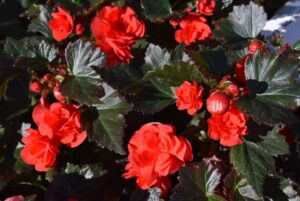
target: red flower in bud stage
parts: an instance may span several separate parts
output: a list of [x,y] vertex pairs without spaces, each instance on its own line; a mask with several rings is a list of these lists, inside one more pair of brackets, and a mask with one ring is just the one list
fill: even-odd
[[122,175],[127,179],[128,178],[137,177],[137,184],[141,189],[145,189],[156,186],[162,189],[166,194],[166,189],[170,188],[170,182],[167,177],[168,175],[176,172],[179,168],[179,167],[184,165],[186,161],[191,161],[193,158],[191,145],[185,138],[176,136],[174,128],[169,125],[158,123],[149,123],[142,126],[132,137],[128,145],[129,154],[128,158],[129,162],[125,168],[128,171]]
[[66,100],[66,99],[59,90],[59,87],[57,86],[56,85],[53,89],[53,94],[56,99],[60,102],[64,103]]
[[266,48],[264,43],[260,41],[254,40],[256,41],[253,41],[249,44],[248,49],[250,53],[254,53],[260,49],[264,49]]
[[41,92],[42,88],[41,84],[39,83],[41,82],[36,81],[32,81],[34,82],[31,82],[29,89],[30,87],[30,91],[37,93]]
[[74,24],[73,20],[69,13],[66,12],[66,11],[59,7],[57,7],[58,11],[59,12],[55,12],[51,13],[51,16],[54,18],[48,22],[48,25],[50,29],[51,29],[53,34],[53,38],[58,41],[61,41],[67,38],[72,32]]
[[210,37],[212,34],[210,27],[206,24],[206,19],[202,17],[198,14],[193,12],[188,12],[184,18],[177,22],[178,21],[170,21],[170,23],[174,26],[180,25],[179,26],[181,29],[175,31],[175,38],[178,43],[184,43],[188,45],[191,43],[195,42],[198,40],[202,41]]
[[112,6],[105,6],[92,21],[91,25],[91,29],[94,36],[96,40],[96,44],[101,47],[102,51],[108,55],[108,66],[114,66],[118,62],[127,62],[134,57],[130,52],[130,49],[137,39],[144,37],[145,27],[143,22],[138,20],[134,11],[130,7]]
[[32,129],[27,129],[26,131],[28,135],[22,138],[22,141],[25,145],[20,154],[22,159],[25,163],[30,165],[34,165],[36,170],[39,171],[46,171],[50,168],[54,167],[55,165],[56,157],[59,152],[58,145],[59,147],[59,142],[46,136],[42,135],[39,131]]
[[34,121],[37,125],[41,135],[46,136],[50,139],[54,139],[55,138],[62,143],[70,147],[75,147],[80,145],[84,141],[87,136],[86,132],[82,130],[80,122],[81,112],[75,105],[67,105],[63,103],[56,102],[47,107],[40,104],[36,105],[33,111],[32,116]]
[[239,94],[239,88],[236,84],[232,83],[230,84],[226,87],[226,92],[230,95],[234,96],[238,96]]
[[292,144],[295,143],[295,136],[291,135],[290,130],[291,129],[287,126],[286,126],[278,132],[282,135],[285,136],[285,140],[288,144]]
[[220,144],[224,146],[234,146],[238,144],[242,144],[243,142],[240,138],[241,136],[245,136],[247,134],[247,130],[246,121],[248,120],[248,116],[242,113],[239,109],[235,107],[233,102],[232,102],[229,108],[224,114],[220,115],[212,115],[212,117],[208,119],[209,128],[208,129],[208,136],[213,139],[216,140],[220,140]]
[[237,81],[242,84],[246,84],[245,68],[246,60],[250,57],[252,57],[252,54],[248,54],[244,56],[240,61],[236,63],[234,71],[235,71],[236,78],[236,82]]
[[43,80],[48,81],[48,82],[52,80],[52,75],[48,73],[43,76]]
[[21,195],[15,195],[17,196],[12,196],[8,198],[7,198],[3,201],[23,201],[26,199]]
[[80,35],[84,33],[85,29],[84,25],[80,23],[78,23],[75,28],[75,34]]
[[203,104],[202,97],[204,90],[202,86],[198,85],[196,81],[194,81],[191,83],[187,81],[184,82],[184,83],[177,88],[175,93],[176,93],[177,100],[176,104],[179,110],[187,110],[188,114],[191,115],[195,114],[202,106]]
[[213,115],[219,115],[224,113],[228,110],[230,103],[230,97],[226,94],[225,93],[220,91],[216,91],[211,94],[207,100],[207,110]]
[[204,15],[210,16],[214,14],[213,13],[216,7],[216,4],[214,0],[199,0],[196,2],[197,8],[199,12],[200,13]]

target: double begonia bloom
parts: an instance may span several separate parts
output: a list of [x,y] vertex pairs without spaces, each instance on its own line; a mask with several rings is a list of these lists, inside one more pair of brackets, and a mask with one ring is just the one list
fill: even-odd
[[73,148],[81,144],[85,140],[87,136],[86,132],[81,129],[80,121],[81,111],[74,105],[69,105],[57,102],[50,105],[50,107],[46,107],[39,103],[34,109],[32,115],[34,121],[38,127],[39,131],[40,131],[41,135],[46,136],[51,139],[54,138],[58,138],[61,143]]
[[85,140],[87,136],[86,132],[82,130],[80,122],[81,112],[75,105],[69,105],[57,102],[47,106],[40,104],[36,105],[33,110],[32,117],[38,128],[38,130],[30,129],[26,129],[27,135],[21,139],[24,144],[24,147],[21,152],[21,157],[25,163],[30,165],[34,165],[37,171],[46,171],[50,168],[55,166],[56,157],[59,152],[58,147],[62,144],[72,148],[78,146]]
[[246,135],[247,133],[247,127],[246,123],[248,119],[248,116],[242,113],[239,109],[235,107],[233,102],[232,102],[229,109],[224,113],[220,115],[211,115],[213,116],[208,119],[208,136],[213,139],[216,140],[220,140],[220,144],[224,146],[233,146],[244,143],[241,139],[241,137]]
[[192,43],[198,41],[196,40],[202,41],[208,38],[212,35],[212,32],[210,28],[206,23],[206,19],[202,17],[198,14],[193,12],[187,12],[186,16],[182,19],[179,21],[175,21],[171,20],[170,22],[174,27],[178,25],[181,29],[176,30],[175,33],[175,40],[179,43],[184,43],[188,45]]
[[64,10],[60,7],[57,7],[58,11],[59,12],[55,12],[51,13],[51,15],[53,18],[48,23],[49,28],[52,30],[53,38],[57,41],[61,41],[67,38],[72,32],[74,25],[74,23],[72,17],[68,12]]
[[199,14],[200,13],[204,15],[209,16],[213,15],[213,13],[216,7],[216,4],[214,0],[198,0],[196,3]]
[[177,98],[177,100],[176,104],[178,109],[181,110],[187,110],[188,114],[191,115],[195,114],[197,111],[197,110],[201,109],[201,108],[203,104],[202,97],[204,90],[202,86],[198,85],[196,81],[194,81],[191,83],[187,81],[184,82],[184,83],[177,88],[175,93]]
[[56,147],[59,145],[59,142],[54,139],[53,140],[46,136],[40,135],[42,134],[38,131],[33,129],[27,129],[26,131],[28,135],[22,138],[22,141],[25,145],[20,154],[22,159],[26,164],[30,165],[34,165],[36,170],[39,171],[45,171],[55,166],[56,157],[60,150]]
[[171,187],[170,182],[167,176],[174,173],[188,161],[193,159],[191,144],[185,138],[175,136],[175,129],[170,125],[158,123],[149,123],[142,126],[132,137],[128,145],[129,154],[128,158],[129,162],[124,169],[128,171],[122,175],[126,178],[137,177],[136,183],[141,189],[145,189],[156,186],[162,189],[164,193]]
[[145,32],[145,26],[143,22],[137,19],[135,11],[129,7],[113,6],[106,6],[93,18],[91,25],[91,29],[96,41],[96,43],[102,50],[102,51],[108,55],[108,66],[114,66],[118,62],[123,63],[128,61],[134,57],[130,52],[132,46],[136,40],[143,37]]

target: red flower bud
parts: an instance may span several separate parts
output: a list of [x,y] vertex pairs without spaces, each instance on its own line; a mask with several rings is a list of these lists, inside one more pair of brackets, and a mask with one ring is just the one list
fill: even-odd
[[262,48],[263,49],[265,48],[265,44],[259,41],[255,40],[256,41],[253,41],[250,43],[248,48],[249,52],[253,53],[257,51]]
[[75,28],[75,34],[77,35],[81,35],[85,30],[85,28],[83,24],[79,23],[78,23]]
[[219,115],[224,113],[228,110],[230,103],[230,99],[228,95],[223,92],[219,91],[212,93],[207,100],[207,110],[213,115]]
[[40,83],[37,81],[35,81],[31,83],[30,86],[30,91],[37,93],[39,93],[40,92],[42,88]]
[[233,96],[238,96],[239,92],[239,89],[237,85],[233,83],[232,83],[228,85],[226,90],[228,94],[232,95]]
[[48,73],[44,75],[43,78],[45,81],[50,81],[52,79],[52,75]]
[[59,90],[59,88],[57,85],[55,88],[54,86],[53,93],[53,94],[56,99],[61,102],[65,102],[66,99],[65,98],[61,93]]

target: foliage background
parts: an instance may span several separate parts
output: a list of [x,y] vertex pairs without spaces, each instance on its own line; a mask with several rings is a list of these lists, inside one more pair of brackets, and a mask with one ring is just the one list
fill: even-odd
[[[143,192],[135,189],[134,185],[135,181],[121,179],[121,176],[125,162],[125,156],[121,156],[106,149],[101,149],[94,143],[87,141],[77,149],[72,149],[64,148],[58,158],[57,172],[38,173],[22,163],[21,159],[18,156],[18,148],[16,148],[21,137],[19,130],[24,122],[29,123],[33,123],[31,119],[31,106],[35,104],[37,100],[33,98],[29,95],[28,88],[29,75],[24,74],[8,83],[8,85],[1,85],[0,90],[0,96],[3,91],[11,98],[12,102],[0,100],[0,174],[0,200],[4,200],[8,196],[19,194],[30,196],[34,194],[36,200],[52,200],[63,201],[73,197],[86,201],[101,200],[107,201],[122,200],[142,201],[146,199],[148,192]],[[12,37],[18,39],[28,36],[27,27],[30,21],[26,17],[22,15],[33,3],[45,4],[45,1],[31,0],[2,0],[0,3],[0,49],[3,49],[7,37]],[[155,114],[145,115],[139,112],[131,111],[126,117],[126,124],[124,145],[126,145],[132,133],[138,129],[142,125],[149,122],[156,121],[164,123],[170,123],[175,125],[178,133],[183,132],[191,119],[185,112],[178,111],[175,105],[171,105],[165,109]],[[147,26],[148,42],[156,44],[169,49],[174,49],[177,44],[174,39],[169,36],[174,36],[174,30],[166,22],[157,24],[146,20]],[[299,159],[291,160],[287,158],[276,161],[282,167],[291,172],[295,172],[293,179],[300,184],[299,165]],[[284,0],[275,1],[269,0],[255,1],[263,5],[268,15],[268,18],[272,17],[277,9],[281,7],[285,2]],[[143,62],[144,54],[144,50],[140,49],[134,49],[136,58],[134,65],[139,65]],[[271,194],[275,191],[272,187],[278,180],[268,179],[265,184],[265,192]],[[209,149],[206,144],[199,142],[194,146],[195,152],[209,153],[209,150],[203,151],[196,149]],[[222,12],[216,14],[216,19],[226,16],[232,9],[231,5]],[[234,5],[249,4],[248,0],[235,0]],[[127,2],[134,7],[138,7],[139,1],[131,0]],[[280,193],[272,197],[276,200],[283,200]],[[173,183],[177,183],[177,174],[172,177]],[[194,159],[200,161],[203,156],[196,155]],[[295,146],[290,149],[295,153],[296,148]],[[0,74],[1,79],[8,75]],[[179,5],[186,5],[183,0]],[[169,33],[167,34],[157,34],[159,33]],[[0,63],[1,68],[4,63]],[[3,89],[7,86],[7,91]],[[94,177],[91,179],[86,179],[90,177]],[[171,1],[171,5],[175,0]],[[226,167],[227,164],[222,164]],[[281,164],[283,160],[285,163]]]

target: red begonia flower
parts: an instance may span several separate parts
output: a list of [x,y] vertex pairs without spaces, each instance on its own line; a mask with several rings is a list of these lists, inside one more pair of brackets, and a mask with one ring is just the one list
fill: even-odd
[[170,21],[170,22],[173,26],[177,26],[178,25],[181,29],[176,30],[175,34],[175,38],[178,43],[184,43],[188,45],[191,43],[195,42],[198,40],[202,41],[210,37],[212,34],[210,27],[206,24],[206,19],[202,17],[198,14],[193,12],[188,12],[184,18],[179,21]]
[[70,147],[75,147],[81,144],[85,140],[87,136],[86,132],[82,130],[80,123],[81,111],[74,105],[69,105],[62,103],[57,102],[50,105],[50,107],[45,106],[38,104],[34,109],[32,114],[34,122],[37,124],[40,134],[49,137],[50,139],[55,138],[59,138],[60,142]]
[[49,28],[51,29],[53,34],[53,38],[58,41],[61,41],[67,38],[72,32],[74,24],[73,20],[70,14],[66,12],[66,11],[59,7],[57,7],[58,11],[59,12],[55,12],[51,13],[51,15],[53,18],[48,23]]
[[197,8],[199,12],[200,13],[204,15],[209,16],[213,15],[213,13],[216,7],[216,4],[214,0],[197,0],[196,4],[197,6]]
[[184,82],[184,83],[177,88],[175,93],[176,93],[177,100],[176,104],[179,110],[187,110],[188,114],[191,115],[195,114],[202,106],[203,104],[202,97],[204,90],[202,86],[198,85],[196,81],[194,81],[191,83],[187,81]]
[[22,159],[25,163],[30,165],[34,165],[36,170],[39,171],[46,171],[50,168],[54,167],[55,165],[56,157],[59,152],[58,145],[59,147],[59,142],[54,139],[51,139],[47,136],[43,136],[39,131],[32,129],[27,129],[26,131],[28,135],[22,138],[22,141],[25,145],[20,154]]
[[155,186],[160,187],[164,192],[170,187],[170,183],[166,177],[167,176],[174,173],[188,161],[193,160],[192,149],[190,143],[185,138],[176,136],[174,128],[169,125],[158,123],[149,123],[142,126],[132,137],[128,145],[129,154],[128,158],[129,162],[125,168],[128,171],[122,175],[126,178],[137,177],[137,185],[142,189],[146,189]]
[[134,57],[130,52],[131,48],[134,44],[136,40],[143,37],[145,32],[145,26],[143,22],[137,19],[136,14],[130,7],[112,6],[106,6],[93,18],[91,25],[91,29],[94,36],[96,40],[96,44],[102,49],[102,51],[108,55],[108,66],[114,66],[118,62],[127,62]]
[[234,146],[238,144],[242,144],[243,142],[240,137],[247,135],[247,127],[246,123],[248,119],[248,116],[242,113],[239,109],[235,107],[233,102],[232,102],[229,109],[223,114],[219,115],[211,115],[213,116],[208,119],[209,128],[208,126],[208,136],[211,138],[215,140],[220,140],[220,144],[224,146]]

